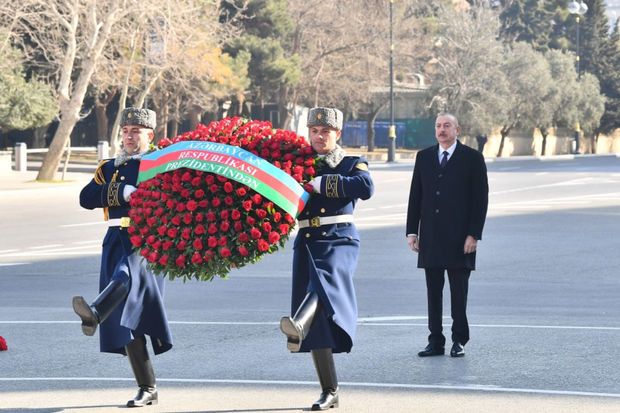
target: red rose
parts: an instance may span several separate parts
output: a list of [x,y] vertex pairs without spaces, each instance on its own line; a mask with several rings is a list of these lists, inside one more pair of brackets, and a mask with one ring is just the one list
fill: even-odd
[[254,225],[256,221],[253,217],[247,216],[246,219],[246,223],[251,226],[253,226]]
[[249,211],[252,209],[252,201],[248,200],[244,201],[243,200],[242,206],[244,210]]
[[249,255],[249,253],[248,249],[244,246],[239,246],[238,249],[240,255],[245,257]]
[[159,258],[159,254],[155,251],[154,251],[150,253],[147,258],[148,262],[153,263],[157,262]]
[[289,231],[290,227],[288,224],[280,224],[279,226],[280,232],[282,235],[286,235]]
[[263,209],[257,209],[255,212],[258,217],[262,219],[263,219],[267,216],[267,212]]
[[232,184],[230,182],[226,182],[225,184],[224,182],[224,187],[223,187],[225,192],[227,193],[231,193],[233,190],[234,189]]
[[215,248],[217,245],[218,241],[216,237],[212,236],[210,237],[209,237],[207,241],[209,248]]
[[198,205],[196,201],[192,200],[189,200],[186,206],[188,211],[195,211]]
[[214,224],[210,224],[208,228],[208,232],[211,236],[212,235],[218,232],[218,227]]
[[220,206],[221,205],[221,201],[220,199],[216,197],[217,198],[213,198],[211,202],[212,206],[216,208]]
[[186,227],[182,230],[181,237],[186,240],[189,240],[191,236],[191,229]]
[[219,190],[219,186],[215,184],[211,184],[213,185],[210,185],[209,190],[213,193],[215,193]]
[[203,259],[200,253],[199,252],[195,252],[192,256],[191,261],[193,264],[198,265],[202,263],[203,261]]
[[194,220],[197,222],[203,222],[204,218],[204,214],[200,213],[198,213],[194,216]]
[[234,203],[234,199],[230,196],[226,196],[224,199],[224,203],[229,206],[232,206]]
[[193,187],[197,187],[199,186],[201,182],[201,179],[198,175],[191,180],[191,184]]
[[186,259],[184,255],[180,255],[176,258],[175,262],[176,266],[180,268],[184,268],[185,266],[185,259]]
[[222,221],[220,224],[220,231],[225,232],[229,231],[230,225],[229,221]]
[[220,212],[220,218],[223,220],[227,220],[229,217],[230,211],[225,209]]
[[137,236],[132,236],[130,239],[130,241],[135,248],[139,247],[142,245],[143,241],[141,237],[136,235]]
[[264,231],[268,233],[271,231],[272,227],[270,223],[268,222],[264,222],[262,225],[263,232]]
[[151,252],[148,248],[144,248],[140,250],[140,255],[144,257],[147,257],[150,253]]
[[225,247],[224,247],[219,250],[220,255],[225,258],[230,256],[231,254],[231,250]]
[[259,239],[257,243],[258,250],[261,252],[265,252],[269,250],[269,243],[263,239]]
[[194,233],[197,235],[201,235],[206,233],[207,232],[205,228],[201,223],[194,228]]
[[178,231],[178,229],[176,228],[169,228],[166,233],[168,237],[173,239],[176,238]]
[[202,240],[200,238],[197,238],[193,241],[192,245],[194,249],[198,250],[202,250],[203,248]]
[[171,220],[172,223],[177,226],[180,226],[181,222],[181,217],[179,215],[175,215]]
[[243,227],[243,224],[239,221],[235,221],[233,227],[235,232],[239,232],[242,231]]
[[216,216],[214,212],[210,211],[208,213],[207,211],[206,217],[208,222],[212,222],[216,220],[217,217]]
[[192,223],[193,219],[192,215],[189,213],[185,213],[183,217],[183,222],[187,225]]
[[252,228],[250,231],[250,234],[251,238],[256,240],[257,239],[261,238],[262,233],[261,232],[261,231],[256,228]]
[[204,209],[205,208],[209,205],[209,203],[207,199],[203,199],[198,202],[199,207]]
[[260,194],[256,194],[252,196],[252,201],[256,204],[260,204],[262,201],[262,196]]
[[209,174],[205,176],[205,180],[206,184],[210,186],[211,185],[214,183],[215,179],[215,177],[211,174]]
[[232,219],[235,220],[239,220],[241,216],[241,215],[240,211],[235,209],[236,210],[232,210],[231,215]]
[[269,242],[270,244],[274,244],[280,240],[280,235],[276,232],[275,231],[269,233],[269,238],[268,236]]
[[169,257],[168,255],[165,255],[161,256],[158,262],[161,266],[166,266],[168,263]]
[[240,233],[238,238],[240,242],[245,243],[249,241],[249,237],[247,233],[243,232],[244,233]]
[[180,202],[176,206],[176,211],[179,212],[184,212],[186,208],[186,206],[185,204]]
[[181,251],[185,250],[187,246],[187,242],[184,240],[180,240],[176,245],[177,250]]
[[221,246],[226,246],[228,242],[228,240],[226,236],[223,236],[218,239],[218,245]]
[[245,196],[247,192],[245,188],[243,187],[238,187],[236,191],[237,195],[241,197]]
[[172,247],[173,243],[172,241],[164,241],[162,245],[162,249],[165,251],[167,251]]

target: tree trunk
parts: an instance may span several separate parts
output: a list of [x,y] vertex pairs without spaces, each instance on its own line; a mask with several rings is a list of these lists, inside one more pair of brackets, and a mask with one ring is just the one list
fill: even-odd
[[594,133],[591,138],[591,152],[592,154],[596,154],[597,149],[598,133]]
[[375,148],[375,122],[378,115],[380,111],[384,108],[388,101],[386,100],[373,109],[371,105],[371,110],[368,115],[367,122],[367,144],[368,152],[373,152]]
[[542,139],[542,141],[541,156],[545,156],[546,152],[546,145],[547,141],[548,131],[546,128],[542,128],[542,127],[538,129],[541,131]]
[[500,135],[501,133],[501,137],[499,149],[497,155],[498,158],[502,156],[503,148],[504,148],[505,138],[507,137],[511,127],[504,126],[501,130]]
[[50,144],[48,151],[45,156],[43,162],[36,179],[38,181],[47,181],[54,180],[57,171],[65,148],[70,138],[70,135],[75,125],[79,119],[79,112],[80,106],[75,104],[61,112],[61,119],[55,134]]
[[202,122],[201,116],[202,112],[202,108],[199,107],[195,105],[193,105],[190,110],[189,115],[190,126],[190,130],[194,130],[197,128],[198,124]]
[[[105,20],[93,30],[92,46],[85,55],[81,70],[74,84],[73,93],[68,88],[60,90],[60,123],[51,143],[38,174],[36,180],[53,180],[61,160],[63,149],[70,138],[71,133],[79,119],[79,112],[82,106],[90,82],[98,63],[104,47],[108,41],[112,26],[115,22],[118,9],[116,0],[110,6],[111,12],[105,16]],[[62,77],[71,77],[75,55],[70,59],[64,62]],[[70,35],[70,48],[75,40],[75,32]]]

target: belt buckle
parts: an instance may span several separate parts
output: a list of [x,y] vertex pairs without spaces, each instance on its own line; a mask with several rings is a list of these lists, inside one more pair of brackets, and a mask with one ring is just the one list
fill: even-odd
[[130,218],[128,217],[124,217],[120,218],[120,227],[125,228],[129,227],[130,225]]
[[321,227],[320,226],[320,218],[318,217],[314,217],[310,219],[309,222],[310,227],[315,228]]

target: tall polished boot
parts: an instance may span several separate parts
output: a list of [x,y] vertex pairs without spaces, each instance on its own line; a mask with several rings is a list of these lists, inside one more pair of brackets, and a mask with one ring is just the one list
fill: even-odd
[[73,296],[73,308],[76,313],[82,320],[82,330],[85,335],[90,336],[94,335],[98,325],[104,321],[120,303],[124,300],[128,293],[128,282],[124,282],[119,280],[112,280],[100,294],[95,299],[90,306],[82,296]]
[[158,403],[158,394],[156,388],[156,381],[154,371],[148,353],[146,346],[146,340],[144,336],[138,336],[125,347],[126,352],[139,388],[137,395],[132,399],[127,402],[127,407],[141,407]]
[[312,356],[319,380],[322,390],[320,397],[311,407],[311,411],[318,411],[327,410],[331,408],[337,408],[339,404],[338,392],[338,384],[332,349],[330,348],[311,350]]
[[280,329],[287,337],[287,348],[292,352],[299,352],[303,340],[307,335],[315,315],[319,307],[318,295],[314,292],[310,292],[306,296],[293,317],[283,317],[280,322]]

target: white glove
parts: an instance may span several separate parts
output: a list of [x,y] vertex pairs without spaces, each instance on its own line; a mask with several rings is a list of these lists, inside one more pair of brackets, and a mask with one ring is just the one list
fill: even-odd
[[310,181],[309,183],[313,188],[315,192],[320,193],[321,191],[321,182],[322,176],[318,176]]
[[128,202],[131,194],[137,190],[137,189],[135,186],[131,185],[126,185],[123,190],[123,197],[126,202]]

